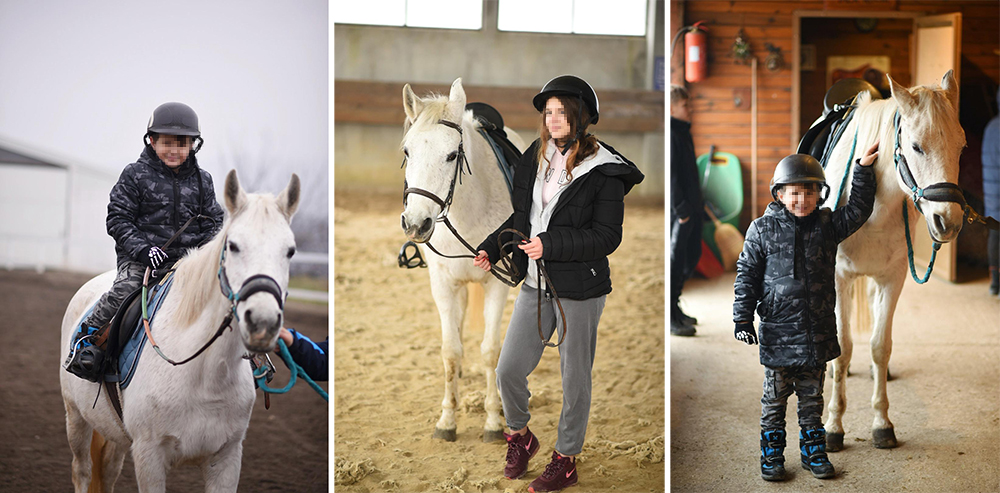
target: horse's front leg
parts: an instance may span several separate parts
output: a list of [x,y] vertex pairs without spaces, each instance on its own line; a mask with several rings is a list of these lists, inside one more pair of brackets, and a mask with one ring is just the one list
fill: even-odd
[[204,460],[201,465],[206,486],[205,493],[233,493],[237,491],[241,469],[242,447],[242,439],[229,441],[220,451]]
[[875,375],[872,405],[876,413],[872,426],[873,444],[876,448],[893,448],[897,446],[893,425],[888,417],[887,374],[892,348],[892,324],[894,312],[907,274],[906,269],[900,269],[898,274],[886,279],[877,279],[872,304],[874,329],[871,339],[871,352]]
[[484,285],[485,298],[484,309],[485,328],[483,341],[481,347],[481,355],[485,369],[486,385],[485,408],[487,415],[483,436],[483,441],[488,442],[504,440],[503,429],[503,422],[500,417],[502,407],[496,380],[496,368],[502,343],[501,330],[501,319],[509,290],[507,286],[490,278]]
[[467,299],[467,286],[463,283],[457,283],[431,271],[432,294],[437,305],[441,322],[442,338],[441,355],[444,367],[445,387],[441,416],[435,427],[433,437],[449,441],[457,441],[457,426],[455,418],[455,412],[458,402],[459,382],[463,352],[460,328],[463,321]]
[[137,485],[139,493],[164,493],[166,489],[166,481],[167,461],[165,448],[171,443],[169,437],[159,437],[160,439],[152,437],[135,438],[132,447],[132,454],[135,467]]
[[842,450],[844,445],[844,429],[842,420],[846,407],[846,381],[853,350],[853,342],[851,333],[850,320],[853,303],[852,293],[855,277],[846,278],[838,275],[836,282],[837,294],[835,308],[838,330],[838,339],[842,354],[832,362],[832,368],[833,386],[828,405],[828,417],[824,427],[826,431],[827,451],[834,452]]

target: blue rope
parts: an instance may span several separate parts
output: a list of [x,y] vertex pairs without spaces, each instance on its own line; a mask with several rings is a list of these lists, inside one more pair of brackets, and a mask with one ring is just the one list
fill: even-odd
[[903,201],[903,215],[907,248],[907,253],[910,272],[913,279],[919,284],[924,284],[928,280],[933,268],[937,253],[941,246],[941,243],[933,242],[932,247],[933,249],[930,261],[924,276],[922,279],[918,278],[915,271],[913,250],[908,222],[908,208],[905,198]]
[[278,343],[279,353],[283,361],[290,371],[290,378],[285,387],[278,389],[268,387],[266,383],[266,369],[263,365],[254,370],[253,376],[259,386],[263,392],[281,394],[286,393],[293,387],[296,382],[297,376],[301,376],[325,401],[329,401],[328,394],[306,374],[306,373],[292,358],[284,341],[279,338]]
[[852,145],[845,168],[844,174],[838,189],[832,209],[836,210],[839,205],[840,198],[845,186],[849,175],[852,168],[853,158],[856,150],[856,146],[858,138],[859,125],[856,130]]

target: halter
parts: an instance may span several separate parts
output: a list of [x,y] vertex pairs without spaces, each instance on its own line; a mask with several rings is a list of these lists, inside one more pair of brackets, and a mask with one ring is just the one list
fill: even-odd
[[958,185],[950,182],[942,182],[931,184],[924,188],[918,186],[907,164],[906,159],[901,150],[901,129],[900,125],[901,115],[897,109],[894,117],[895,143],[893,154],[894,163],[902,180],[912,193],[911,198],[918,211],[922,213],[919,202],[920,198],[937,202],[951,202],[959,204],[963,208],[967,207],[966,201],[962,192]]

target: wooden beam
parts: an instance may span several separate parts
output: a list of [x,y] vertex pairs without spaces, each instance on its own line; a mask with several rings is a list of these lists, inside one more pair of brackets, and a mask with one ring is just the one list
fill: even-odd
[[[355,80],[335,80],[334,87],[334,121],[373,124],[397,124],[402,126],[405,116],[402,105],[402,82],[363,81]],[[593,131],[640,132],[664,132],[664,91],[598,89],[600,105],[600,119]],[[465,85],[468,102],[480,101],[488,103],[501,113],[508,127],[522,129],[538,127],[541,118],[530,102],[539,89],[535,88]],[[410,84],[416,95],[423,96],[429,93],[447,94],[451,86],[444,84]]]

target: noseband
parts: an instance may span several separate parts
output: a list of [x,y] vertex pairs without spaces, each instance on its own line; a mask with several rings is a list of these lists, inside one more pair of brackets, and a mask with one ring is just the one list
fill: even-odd
[[219,267],[217,275],[222,293],[230,301],[232,316],[238,321],[240,320],[237,311],[237,303],[244,301],[250,296],[258,292],[265,292],[271,294],[277,302],[279,310],[283,310],[284,293],[282,291],[279,284],[272,277],[262,274],[257,274],[250,277],[244,281],[239,291],[235,293],[232,289],[225,270],[225,255],[228,244],[228,238],[225,238],[222,251],[220,255]]
[[923,188],[919,187],[910,170],[905,157],[901,150],[901,129],[900,125],[901,115],[897,109],[894,117],[895,141],[893,155],[894,163],[902,180],[912,193],[911,197],[918,211],[922,212],[919,202],[920,198],[936,202],[951,202],[959,204],[963,209],[968,209],[966,201],[960,188],[956,183],[944,182],[935,183]]

